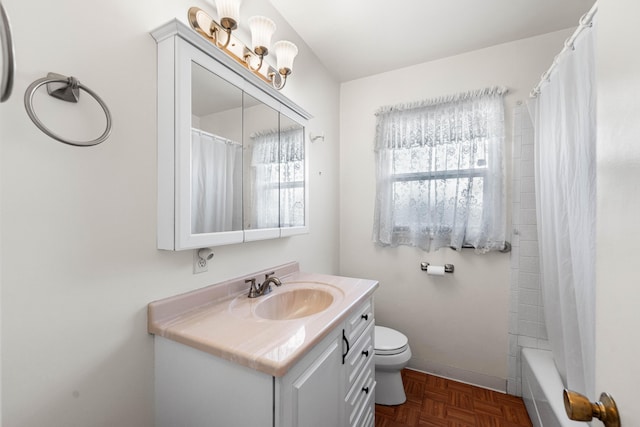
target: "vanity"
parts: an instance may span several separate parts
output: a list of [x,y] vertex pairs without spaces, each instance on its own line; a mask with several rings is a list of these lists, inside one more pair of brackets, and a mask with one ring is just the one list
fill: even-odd
[[[378,281],[299,272],[298,263],[291,263],[148,304],[148,332],[155,335],[155,425],[159,427],[343,427],[373,427],[375,383],[373,294]],[[151,32],[158,45],[158,249],[178,251],[292,236],[308,232],[309,216],[308,163],[306,129],[310,115],[204,37],[176,19]],[[212,18],[195,7],[189,10],[190,25],[195,28],[210,28]],[[237,58],[246,53],[230,34],[229,48]],[[265,282],[273,282],[271,293],[263,292]],[[253,294],[263,294],[249,299],[250,281]]]
[[[156,427],[188,426],[203,427],[225,426],[280,427],[373,426],[375,386],[373,294],[378,285],[378,281],[300,272],[297,262],[284,265],[151,303],[148,307],[148,331],[155,335],[155,397]],[[260,283],[271,272],[283,283],[264,296],[248,298],[249,280],[254,278]]]

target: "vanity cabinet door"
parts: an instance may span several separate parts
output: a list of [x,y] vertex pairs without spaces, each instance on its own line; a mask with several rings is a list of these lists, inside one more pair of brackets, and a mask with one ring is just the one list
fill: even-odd
[[236,426],[259,427],[273,427],[273,377],[257,371],[214,356],[191,347],[159,336],[155,336],[155,358],[154,362],[155,382],[155,427],[232,427]]
[[339,426],[343,425],[342,420],[344,416],[342,398],[343,389],[342,340],[341,331],[334,330],[300,362],[280,380],[277,394],[281,400],[281,404],[276,406],[277,410],[275,425],[279,427],[316,427]]

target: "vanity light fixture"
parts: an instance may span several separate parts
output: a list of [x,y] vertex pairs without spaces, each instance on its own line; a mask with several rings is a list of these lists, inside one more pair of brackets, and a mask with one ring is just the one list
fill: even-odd
[[[255,56],[250,53],[245,54],[245,62],[247,67],[252,71],[257,71],[262,67],[264,57],[268,55],[272,36],[276,29],[276,25],[271,19],[261,16],[254,16],[248,19],[252,40],[252,51]],[[251,66],[252,58],[256,57],[260,60],[256,67]]]
[[[210,28],[211,36],[214,40],[217,46],[223,49],[227,47],[231,40],[231,34],[233,30],[238,29],[239,11],[240,2],[236,0],[215,0],[216,8],[220,17],[220,24],[212,20]],[[220,39],[221,32],[225,32],[225,40],[224,44],[221,44]]]
[[297,46],[291,42],[282,40],[274,44],[274,48],[277,58],[277,67],[280,78],[280,85],[276,85],[275,73],[270,73],[270,74],[274,87],[279,90],[283,88],[286,83],[287,76],[291,74],[293,66],[293,61],[298,52]]
[[189,22],[196,31],[207,38],[228,55],[266,82],[272,85],[275,89],[280,90],[285,86],[287,77],[292,73],[294,59],[299,50],[294,43],[287,41],[280,41],[274,44],[273,49],[277,58],[277,68],[267,65],[263,58],[268,55],[271,48],[271,39],[276,29],[276,24],[269,18],[262,16],[254,16],[248,19],[248,22],[252,40],[251,47],[245,45],[232,35],[233,30],[238,29],[240,0],[214,0],[219,17],[219,23],[197,7],[189,8]]

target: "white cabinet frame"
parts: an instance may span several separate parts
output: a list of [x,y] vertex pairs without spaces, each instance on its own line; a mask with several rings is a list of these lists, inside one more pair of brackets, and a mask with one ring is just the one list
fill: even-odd
[[158,63],[158,198],[157,248],[168,250],[184,250],[290,236],[309,232],[309,175],[308,140],[305,134],[305,225],[300,227],[288,227],[195,234],[191,232],[191,154],[190,150],[191,130],[191,63],[195,62],[226,80],[248,94],[270,106],[275,110],[299,123],[306,128],[310,115],[279,92],[266,84],[183,23],[175,19],[151,33],[157,43]]

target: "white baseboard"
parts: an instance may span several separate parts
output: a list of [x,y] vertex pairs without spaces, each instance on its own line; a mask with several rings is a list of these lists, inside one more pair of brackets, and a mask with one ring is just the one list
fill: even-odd
[[449,366],[430,361],[420,360],[412,358],[409,363],[407,368],[417,371],[468,384],[492,390],[503,393],[507,393],[507,382],[506,378],[501,378]]

